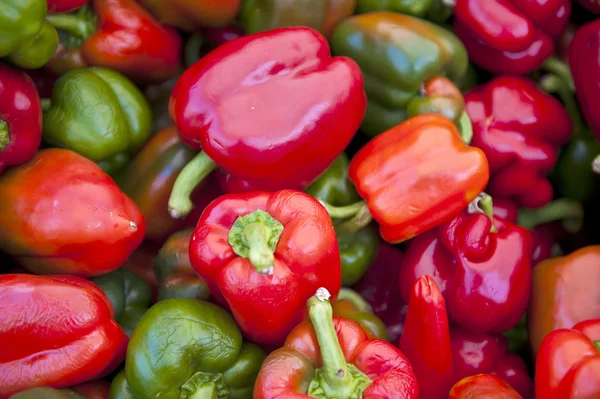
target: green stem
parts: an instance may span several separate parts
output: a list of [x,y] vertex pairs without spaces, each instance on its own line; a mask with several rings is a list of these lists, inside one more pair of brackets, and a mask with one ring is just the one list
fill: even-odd
[[3,151],[10,142],[9,129],[8,124],[0,118],[0,151]]
[[244,228],[243,235],[248,247],[250,248],[249,255],[249,259],[258,272],[262,273],[267,269],[271,268],[271,273],[274,266],[274,255],[268,244],[268,233],[265,227],[262,223],[251,223]]
[[203,385],[197,389],[194,393],[187,397],[187,399],[218,399],[218,392],[216,387],[214,383],[210,383]]
[[556,93],[560,98],[573,124],[573,139],[581,139],[591,135],[587,128],[580,111],[577,102],[574,97],[572,92],[561,78],[555,75],[545,75],[540,81],[540,87],[545,91],[549,93]]
[[81,15],[64,13],[59,14],[48,14],[45,18],[57,28],[83,40],[86,40],[94,34],[96,29],[95,23],[89,19]]
[[341,288],[337,298],[337,300],[345,300],[353,304],[359,311],[368,312],[372,312],[372,308],[370,304],[359,294],[357,292],[350,288],[343,287]]
[[562,198],[551,202],[542,208],[536,209],[521,209],[519,212],[518,224],[530,230],[534,229],[536,226],[550,222],[562,220],[564,228],[570,232],[578,232],[582,225],[584,214],[584,209],[581,203],[578,201],[566,198]]
[[592,163],[592,169],[594,173],[599,174],[600,174],[600,155],[599,155],[595,157]]
[[552,56],[545,61],[542,65],[542,69],[544,69],[556,75],[564,82],[566,86],[571,92],[575,92],[575,88],[571,72],[569,66],[564,62],[560,60],[556,57]]
[[338,234],[351,234],[355,233],[359,231],[370,224],[373,219],[372,215],[365,201],[362,207],[358,211],[352,218],[336,225],[335,229]]
[[196,62],[201,58],[201,49],[205,42],[204,38],[201,33],[197,32],[189,37],[185,45],[184,50],[184,62],[187,68],[188,68]]
[[471,141],[473,136],[473,132],[472,123],[466,111],[464,111],[461,116],[459,121],[459,125],[458,127],[462,138],[464,142],[468,145]]
[[210,173],[216,169],[217,165],[204,152],[200,152],[196,157],[189,162],[179,174],[175,182],[168,202],[169,212],[172,218],[184,218],[190,213],[194,206],[190,198],[191,194],[197,185],[205,179]]
[[469,204],[468,208],[468,212],[472,214],[475,213],[483,213],[487,215],[491,222],[492,226],[490,230],[493,234],[498,232],[494,224],[493,209],[493,201],[491,196],[486,193],[482,192],[478,197]]
[[324,202],[320,202],[326,209],[332,219],[344,219],[356,216],[359,212],[364,211],[365,205],[366,207],[366,203],[364,200],[345,206],[337,207]]

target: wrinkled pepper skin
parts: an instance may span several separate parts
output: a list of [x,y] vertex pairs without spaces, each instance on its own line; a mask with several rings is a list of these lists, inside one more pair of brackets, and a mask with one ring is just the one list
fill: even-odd
[[466,110],[473,124],[473,138],[470,144],[483,150],[490,165],[491,179],[486,191],[495,198],[503,198],[514,199],[520,207],[537,208],[545,205],[553,199],[552,186],[546,176],[556,163],[558,150],[569,141],[573,127],[568,114],[560,102],[539,89],[534,81],[524,77],[514,77],[506,76],[496,78],[485,85],[477,87],[465,95]]
[[536,395],[541,398],[551,397],[568,399],[587,398],[595,398],[600,396],[600,353],[598,349],[598,343],[600,339],[600,319],[592,319],[578,323],[571,329],[562,328],[549,333],[542,342],[536,361]]
[[497,376],[490,374],[480,374],[467,377],[454,384],[447,399],[469,399],[473,398],[484,399],[522,399],[524,398],[505,381]]
[[163,23],[177,27],[186,31],[193,31],[200,27],[209,27],[214,28],[223,27],[233,22],[241,5],[241,0],[141,0],[141,3]]
[[201,186],[197,187],[192,196],[195,207],[185,219],[180,220],[172,218],[168,212],[168,200],[176,178],[186,164],[195,156],[196,152],[182,142],[175,127],[171,126],[158,132],[144,145],[127,166],[115,176],[115,180],[121,188],[138,206],[147,221],[147,226],[145,239],[161,246],[169,236],[178,231],[195,225],[203,210],[210,202],[222,194],[218,186],[215,173],[206,179]]
[[594,282],[596,278],[600,278],[600,246],[588,246],[580,249],[566,256],[546,260],[538,264],[533,270],[533,281],[530,305],[528,311],[528,329],[530,342],[534,353],[537,353],[545,336],[554,330],[571,328],[577,323],[590,319],[600,318],[600,292]]
[[[220,302],[229,306],[242,332],[255,343],[267,345],[280,345],[292,328],[305,318],[306,300],[312,296],[319,287],[326,287],[336,297],[341,285],[341,271],[339,250],[335,233],[330,217],[323,206],[307,194],[291,190],[284,190],[276,192],[257,192],[225,195],[212,202],[203,212],[190,241],[190,260],[195,270],[207,283],[211,293]],[[260,264],[242,251],[256,247],[244,239],[238,238],[238,234],[245,236],[251,233],[247,230],[258,225],[263,231],[262,240],[268,240],[268,249],[271,259],[267,264]],[[254,214],[259,219],[252,223]]]
[[54,74],[58,76],[70,70],[90,66],[105,67],[121,73],[137,83],[146,84],[162,82],[176,75],[179,69],[182,52],[182,41],[176,29],[162,25],[155,20],[152,15],[134,0],[94,0],[92,9],[87,6],[70,15],[53,15],[48,18],[63,35],[58,49],[46,68]]
[[0,96],[1,100],[0,105],[0,174],[6,166],[19,165],[31,159],[40,146],[41,140],[42,114],[39,95],[36,87],[33,81],[25,72],[18,70],[0,62]]
[[376,137],[359,150],[350,163],[349,175],[359,194],[364,198],[373,217],[380,225],[380,235],[389,243],[399,243],[422,233],[454,217],[484,189],[489,179],[489,169],[487,161],[482,151],[464,144],[455,125],[448,118],[435,114],[427,114],[414,117]]
[[454,30],[467,49],[471,61],[480,67],[496,74],[527,74],[538,68],[554,51],[555,46],[554,42],[564,31],[569,20],[571,9],[571,0],[456,0]]
[[371,136],[379,134],[399,124],[408,118],[406,109],[413,99],[420,99],[419,94],[423,83],[437,75],[443,75],[458,84],[465,76],[468,68],[468,60],[466,51],[462,44],[452,32],[427,21],[405,15],[388,12],[374,12],[348,18],[338,24],[332,37],[332,46],[334,54],[349,56],[358,63],[363,73],[368,105],[360,130]]
[[278,28],[300,26],[307,26],[319,31],[328,38],[337,24],[352,15],[356,7],[356,0],[303,0],[291,2],[287,0],[244,0],[240,16],[241,21],[247,34],[262,32]]
[[9,397],[9,399],[89,399],[82,395],[70,389],[57,389],[46,387],[36,387],[20,392]]
[[577,1],[581,6],[590,11],[596,14],[600,14],[600,3],[596,0],[577,0]]
[[132,271],[125,268],[121,268],[104,275],[93,278],[91,281],[99,287],[106,295],[109,299],[115,311],[115,319],[127,334],[130,338],[135,327],[143,315],[150,306],[152,292],[149,285]]
[[207,300],[210,296],[210,292],[206,283],[196,272],[191,264],[189,254],[189,243],[194,229],[186,229],[170,236],[161,248],[154,262],[156,275],[159,283],[158,292],[158,301],[173,298],[194,298],[200,300]]
[[[166,299],[153,305],[140,321],[134,332],[127,349],[124,378],[122,374],[116,378],[111,385],[111,399],[127,398],[150,399],[158,397],[166,399],[178,399],[187,393],[187,397],[210,398],[222,397],[234,399],[251,399],[253,387],[262,362],[266,356],[258,346],[243,341],[241,333],[230,314],[214,304],[187,298]],[[209,394],[201,396],[199,391],[212,389],[214,397]],[[158,352],[153,348],[163,348]]]
[[452,15],[452,8],[445,0],[358,0],[358,13],[365,13],[375,11],[390,11],[402,14],[407,14],[415,17],[424,18],[436,22],[442,22]]
[[0,58],[5,57],[19,67],[26,69],[36,69],[41,67],[49,61],[58,46],[58,35],[55,28],[45,20],[48,9],[46,0],[0,0],[0,35],[3,39],[0,45]]
[[[151,131],[151,114],[149,105],[138,88],[124,76],[115,71],[104,68],[94,67],[70,71],[59,78],[53,88],[50,108],[43,113],[43,139],[51,145],[68,148],[99,164],[109,174],[118,171],[128,162],[130,158],[147,140]],[[102,108],[98,108],[98,104],[102,104]]]
[[364,300],[360,295],[351,289],[347,288],[341,288],[339,297],[332,306],[334,316],[348,319],[357,323],[365,332],[370,339],[380,339],[385,341],[389,341],[386,327],[380,319],[373,314],[372,308],[369,303]]
[[65,13],[76,9],[82,6],[88,2],[88,0],[46,0],[48,9],[48,13]]
[[[356,63],[347,57],[331,57],[326,39],[311,28],[299,27],[278,29],[243,37],[229,42],[214,50],[184,72],[174,88],[169,106],[170,114],[185,143],[197,149],[201,148],[208,157],[228,173],[226,184],[229,192],[289,189],[303,190],[332,164],[348,144],[359,127],[366,105],[362,75]],[[273,108],[279,109],[277,119],[273,117]],[[292,41],[298,50],[288,46]],[[229,76],[228,81],[223,81],[222,76]],[[273,65],[268,70],[264,65]],[[307,155],[312,160],[306,163]]]
[[0,358],[0,398],[4,399],[15,393],[38,386],[48,386],[56,388],[68,387],[109,373],[123,361],[128,340],[127,336],[114,319],[114,310],[108,299],[100,289],[88,281],[74,276],[37,276],[25,274],[0,275],[0,338],[3,348]]
[[71,151],[62,149],[46,149],[38,152],[30,162],[5,172],[0,178],[0,206],[3,210],[0,215],[0,249],[14,256],[23,267],[38,274],[72,274],[84,277],[90,277],[105,274],[122,265],[143,239],[145,228],[144,218],[133,202],[121,192],[111,178],[92,162]]
[[494,223],[497,233],[490,232],[492,225],[490,218],[485,213],[465,211],[461,215],[435,229],[422,234],[410,242],[406,254],[400,273],[400,292],[405,301],[409,298],[409,294],[413,284],[420,276],[427,275],[432,276],[444,295],[451,320],[474,332],[503,332],[515,326],[526,309],[530,294],[532,261],[532,248],[531,237],[527,230],[501,219],[495,218]]

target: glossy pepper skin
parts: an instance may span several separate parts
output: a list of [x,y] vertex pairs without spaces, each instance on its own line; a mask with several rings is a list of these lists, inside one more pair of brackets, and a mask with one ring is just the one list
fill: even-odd
[[496,78],[484,85],[475,88],[465,95],[466,110],[473,124],[473,138],[470,144],[483,150],[490,165],[491,179],[486,191],[496,198],[514,199],[520,207],[536,208],[543,206],[550,202],[553,196],[552,186],[546,176],[556,163],[558,150],[569,141],[572,131],[572,124],[568,114],[560,102],[539,89],[534,81],[524,77],[503,76]]
[[328,38],[337,24],[352,15],[356,7],[356,0],[304,0],[292,2],[285,0],[244,0],[241,11],[240,18],[247,34],[251,34],[284,27],[307,26],[319,31]]
[[115,311],[115,319],[127,334],[130,338],[135,327],[143,315],[150,306],[152,292],[149,285],[132,271],[125,268],[120,268],[107,274],[90,279],[95,284],[104,292],[109,299]]
[[36,69],[42,67],[53,56],[58,44],[58,35],[55,28],[45,20],[48,8],[45,0],[0,0],[0,35],[3,39],[0,45],[0,58],[6,57],[11,62],[19,67],[26,69]]
[[479,374],[473,376],[467,377],[461,380],[454,385],[451,390],[448,399],[468,399],[472,398],[487,399],[520,399],[524,398],[505,381],[497,376],[490,374]]
[[39,95],[33,80],[24,72],[11,67],[6,64],[0,62],[0,96],[2,100],[0,104],[0,174],[6,166],[19,165],[31,159],[40,146],[41,140],[42,114]]
[[[360,129],[369,135],[374,136],[395,126],[408,118],[407,108],[413,99],[422,100],[420,93],[422,84],[437,75],[443,75],[457,84],[466,74],[468,66],[468,58],[465,48],[453,33],[439,26],[424,20],[405,15],[382,11],[353,16],[342,21],[336,28],[332,37],[332,46],[334,53],[351,57],[360,65],[365,81],[365,89],[368,99],[366,114]],[[416,47],[421,51],[413,51]]]
[[186,31],[193,31],[200,27],[212,27],[216,28],[226,26],[234,21],[241,4],[241,0],[141,0],[141,3],[163,23],[177,27]]
[[385,341],[389,341],[386,327],[380,319],[373,314],[373,310],[369,303],[355,291],[349,288],[342,288],[337,300],[332,306],[334,316],[348,319],[357,323],[365,332],[370,339],[380,339]]
[[145,239],[159,245],[163,244],[168,237],[178,231],[195,225],[203,210],[210,202],[222,194],[214,174],[210,176],[193,192],[192,199],[196,208],[184,219],[180,220],[172,218],[168,212],[168,200],[175,180],[187,162],[193,159],[196,152],[182,142],[175,127],[171,126],[158,132],[148,141],[122,170],[115,175],[115,180],[124,193],[131,197],[138,206],[147,221],[147,226]]
[[414,117],[380,135],[368,143],[355,155],[350,164],[349,175],[359,194],[364,198],[373,217],[379,223],[381,236],[389,243],[399,243],[422,233],[454,217],[483,190],[489,179],[488,163],[482,151],[464,144],[455,125],[448,118],[435,114],[427,114]]
[[254,390],[254,399],[272,399],[285,397],[302,399],[335,397],[373,399],[415,399],[419,397],[419,385],[411,365],[405,355],[392,345],[382,340],[370,339],[362,328],[354,322],[345,318],[332,317],[331,307],[327,301],[328,295],[320,296],[320,290],[308,302],[310,320],[302,323],[295,327],[288,337],[283,347],[272,352],[263,363]]
[[[114,173],[123,167],[134,153],[145,143],[151,133],[151,115],[149,105],[138,88],[124,76],[117,72],[106,68],[94,67],[70,71],[59,78],[54,86],[50,106],[43,114],[43,139],[51,145],[65,147],[76,152],[97,163],[108,173]],[[102,103],[102,108],[97,107]]]
[[[362,76],[355,62],[345,57],[331,57],[326,39],[311,28],[299,27],[278,29],[243,37],[229,42],[217,48],[184,72],[173,91],[169,106],[170,114],[186,144],[205,151],[198,156],[219,166],[227,172],[226,184],[229,192],[260,190],[304,189],[331,165],[351,140],[360,124],[366,105]],[[275,108],[279,110],[275,119],[273,112]],[[295,43],[295,48],[288,47],[290,42]],[[228,81],[223,81],[222,76],[229,76]],[[312,161],[305,162],[308,155]]]
[[[142,318],[135,330],[128,346],[124,373],[120,373],[111,383],[111,398],[117,399],[128,398],[149,399],[159,397],[167,399],[177,399],[183,397],[212,398],[251,399],[253,386],[265,355],[263,351],[255,345],[243,341],[241,333],[230,314],[214,304],[187,298],[177,298],[162,301],[152,306]],[[163,348],[159,353],[153,348]]]
[[527,74],[538,68],[555,50],[554,40],[560,36],[566,27],[570,16],[571,2],[567,0],[456,0],[454,30],[467,49],[471,62],[495,74]]
[[138,83],[145,84],[162,82],[176,75],[179,67],[182,50],[182,40],[176,30],[158,23],[153,16],[134,0],[94,0],[92,9],[88,5],[71,14],[50,15],[48,18],[63,35],[58,50],[46,68],[56,75],[60,75],[70,70],[90,66],[106,67],[121,73]]
[[225,195],[212,202],[203,212],[190,241],[190,260],[195,270],[207,283],[211,293],[220,302],[228,305],[243,333],[254,342],[267,345],[280,345],[295,325],[305,318],[305,302],[321,286],[325,287],[336,296],[341,286],[340,256],[335,232],[329,216],[324,207],[307,194],[291,190],[284,190],[276,192],[257,192]]
[[92,162],[71,151],[62,149],[46,149],[40,151],[27,163],[4,172],[0,179],[0,225],[5,226],[0,232],[0,249],[14,256],[24,268],[39,274],[72,274],[84,277],[90,277],[107,273],[122,265],[143,239],[145,228],[144,218],[132,201],[122,193],[112,179]]
[[560,328],[549,333],[542,342],[536,361],[536,396],[541,397],[552,397],[569,399],[582,398],[592,398],[600,396],[600,353],[598,347],[598,343],[600,339],[600,319],[592,319],[578,323],[571,329]]
[[160,249],[154,263],[155,270],[159,285],[158,290],[158,301],[173,298],[195,298],[199,300],[208,300],[210,293],[207,284],[196,272],[191,264],[189,254],[189,243],[194,229],[186,229],[170,236]]
[[407,14],[415,17],[424,18],[436,22],[442,22],[452,15],[452,8],[449,3],[443,0],[358,0],[358,13],[366,13],[376,11],[390,11],[402,14]]
[[38,386],[66,387],[86,381],[112,371],[124,358],[127,341],[127,336],[114,320],[114,310],[108,299],[98,287],[86,280],[73,276],[37,276],[25,274],[0,275],[0,336],[4,346],[0,359],[0,398],[6,398],[15,393]]
[[492,224],[489,216],[476,210],[465,210],[455,218],[434,229],[420,235],[410,242],[406,254],[400,273],[400,291],[403,298],[407,300],[413,283],[421,276],[426,275],[432,276],[444,295],[451,320],[474,332],[503,332],[516,325],[527,307],[531,284],[532,248],[531,237],[527,230],[501,219],[494,218],[494,225],[498,232],[491,232]]
[[538,264],[533,270],[533,281],[531,299],[528,311],[528,324],[529,338],[533,351],[537,353],[544,337],[554,330],[571,328],[577,323],[590,319],[600,318],[600,305],[598,301],[600,297],[600,292],[594,283],[595,279],[600,276],[600,246],[588,246],[580,249],[566,256],[546,260]]
[[67,12],[72,11],[82,6],[88,2],[88,0],[46,0],[48,9],[48,13],[63,13]]

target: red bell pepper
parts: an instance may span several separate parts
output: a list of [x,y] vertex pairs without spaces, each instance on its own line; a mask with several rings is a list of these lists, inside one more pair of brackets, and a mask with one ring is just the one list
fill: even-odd
[[37,276],[25,274],[0,275],[0,340],[4,348],[0,352],[0,398],[5,399],[13,394],[33,387],[44,386],[59,388],[71,386],[109,373],[124,360],[128,337],[114,319],[114,310],[108,298],[98,287],[86,280],[72,276]]
[[254,342],[267,345],[280,345],[291,329],[305,318],[305,303],[319,287],[325,287],[336,297],[341,286],[341,268],[339,250],[333,225],[325,209],[312,197],[307,194],[290,190],[277,192],[257,192],[225,195],[218,198],[205,209],[192,236],[190,243],[190,260],[194,268],[206,282],[213,296],[230,307],[234,317],[244,334]]
[[572,131],[572,124],[568,114],[559,101],[539,89],[534,82],[526,77],[496,77],[485,85],[477,87],[465,95],[466,110],[473,123],[473,138],[470,144],[483,150],[489,163],[491,175],[489,184],[486,190],[495,198],[510,198],[515,200],[519,206],[534,208],[543,206],[552,200],[553,195],[552,186],[546,176],[555,165],[559,148],[569,141]]
[[47,0],[48,13],[63,13],[71,11],[76,9],[82,6],[88,2],[88,0]]
[[0,62],[0,103],[0,174],[6,166],[19,165],[31,159],[40,146],[41,140],[42,113],[38,91],[33,81],[25,72],[18,70]]
[[304,189],[325,170],[346,147],[359,127],[366,108],[366,101],[360,69],[354,61],[345,57],[331,57],[326,39],[316,31],[305,27],[277,29],[236,39],[219,47],[196,63],[184,73],[173,90],[169,107],[171,116],[186,143],[202,151],[182,172],[176,182],[169,205],[174,215],[183,217],[193,208],[188,194],[208,172],[219,166],[229,174],[226,179],[229,192],[257,190]]
[[325,398],[402,399],[417,399],[419,395],[419,386],[411,365],[405,355],[392,345],[379,339],[370,339],[358,324],[348,319],[333,317],[328,292],[321,288],[308,302],[310,320],[300,324],[291,332],[286,341],[284,347],[271,353],[263,363],[254,390],[254,399],[292,398],[296,399]]
[[241,4],[241,0],[140,0],[140,2],[158,18],[161,22],[177,27],[186,31],[196,31],[200,27],[223,27],[233,22],[237,14]]
[[93,162],[69,150],[61,149],[46,149],[40,151],[27,163],[6,171],[0,178],[0,232],[0,249],[14,256],[24,268],[39,274],[72,274],[87,278],[107,273],[122,265],[128,257],[141,243],[145,230],[144,218],[132,200],[122,193],[114,181]]
[[482,195],[457,217],[413,239],[409,244],[400,273],[400,291],[404,300],[408,299],[412,286],[417,279],[424,275],[432,276],[444,295],[448,308],[450,319],[475,332],[503,332],[516,325],[524,312],[529,299],[531,280],[531,238],[527,230],[491,215],[491,197]]
[[412,365],[420,385],[420,399],[446,399],[453,382],[453,361],[450,340],[449,322],[444,299],[439,288],[430,276],[422,276],[415,283],[411,292],[404,330],[401,337],[399,347],[402,352],[406,354]]
[[45,67],[57,76],[71,69],[89,66],[101,66],[110,68],[120,72],[136,82],[145,84],[164,81],[176,74],[180,65],[182,42],[176,29],[158,23],[153,16],[134,0],[94,0],[93,5],[95,14],[85,6],[75,14],[61,14],[49,15],[48,19],[53,25],[66,34],[53,58]]
[[474,398],[481,399],[524,399],[521,395],[510,386],[507,382],[496,376],[491,374],[480,374],[469,377],[467,377],[458,382],[452,387],[448,399],[470,399]]
[[600,318],[577,323],[572,329],[559,329],[551,332],[543,339],[536,361],[535,389],[538,398],[559,398],[563,399],[594,398],[600,397]]
[[571,1],[567,0],[456,0],[454,30],[465,46],[472,62],[493,73],[519,74],[527,74],[539,67],[554,51],[554,40],[562,34],[569,20],[571,9]]

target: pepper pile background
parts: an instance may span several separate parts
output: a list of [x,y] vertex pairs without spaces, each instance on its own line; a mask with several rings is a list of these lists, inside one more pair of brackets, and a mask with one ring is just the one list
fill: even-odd
[[319,399],[600,398],[600,211],[600,119],[596,111],[600,95],[600,6],[589,0],[0,0],[0,398],[169,399],[315,398]]

